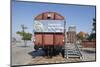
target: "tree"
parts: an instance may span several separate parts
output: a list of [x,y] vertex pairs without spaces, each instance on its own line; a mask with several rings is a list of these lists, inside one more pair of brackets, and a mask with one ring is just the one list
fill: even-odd
[[96,20],[97,19],[93,18],[93,22],[92,27],[93,25],[92,31],[88,39],[89,40],[96,40]]
[[23,40],[31,40],[32,34],[30,33],[25,33],[24,31],[24,35],[22,39]]
[[93,27],[92,32],[93,30],[95,34],[96,31],[96,20],[97,19],[93,18]]
[[[23,32],[25,33],[18,31],[17,34],[20,34],[18,35],[22,36],[22,40],[31,40],[32,34],[30,33]],[[23,36],[23,34],[24,34],[24,35]]]
[[96,33],[91,33],[88,39],[89,41],[97,39],[96,38]]
[[84,38],[84,32],[79,32],[77,35],[77,39],[79,40],[83,40]]
[[30,33],[26,33],[25,30],[26,29],[28,28],[23,25],[21,25],[22,31],[17,31],[16,33],[20,35],[21,37],[22,35],[22,40],[24,40],[24,43],[26,47],[27,40],[31,40],[32,34]]

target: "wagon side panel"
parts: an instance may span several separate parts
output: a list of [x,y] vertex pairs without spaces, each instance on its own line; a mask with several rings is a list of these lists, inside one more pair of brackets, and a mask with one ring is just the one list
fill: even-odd
[[35,34],[35,45],[41,46],[42,44],[42,34]]
[[43,44],[44,46],[53,45],[53,34],[44,34],[43,37]]
[[63,46],[64,44],[64,35],[62,34],[58,34],[54,35],[54,37],[55,41],[54,39],[54,45],[58,45]]

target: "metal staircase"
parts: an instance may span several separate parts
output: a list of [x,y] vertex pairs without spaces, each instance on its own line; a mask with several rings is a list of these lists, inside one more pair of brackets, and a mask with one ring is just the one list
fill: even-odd
[[82,57],[82,55],[77,45],[73,43],[66,43],[65,45],[65,49],[64,54],[65,52],[64,56],[65,54],[65,58],[77,58],[81,59]]

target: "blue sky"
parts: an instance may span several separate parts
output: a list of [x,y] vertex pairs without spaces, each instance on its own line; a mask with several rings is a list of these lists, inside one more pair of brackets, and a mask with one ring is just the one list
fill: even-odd
[[43,12],[47,12],[48,11],[60,13],[63,17],[64,15],[64,17],[66,21],[67,28],[71,25],[75,25],[77,29],[77,32],[80,32],[81,31],[90,33],[92,29],[92,20],[95,16],[95,7],[93,6],[85,6],[75,5],[71,5],[65,4],[67,5],[59,4],[54,4],[42,3],[26,2],[19,2],[13,1],[12,4],[12,33],[16,33],[16,31],[21,31],[21,26],[19,25],[23,24],[29,28],[25,31],[33,33],[33,31],[34,17],[35,17],[39,14]]

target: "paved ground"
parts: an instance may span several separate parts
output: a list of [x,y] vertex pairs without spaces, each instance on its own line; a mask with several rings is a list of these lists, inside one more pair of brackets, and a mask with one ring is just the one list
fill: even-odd
[[12,65],[24,65],[31,61],[32,60],[32,56],[28,54],[30,53],[30,52],[34,50],[34,47],[32,43],[28,43],[26,48],[25,46],[24,48],[24,44],[22,43],[15,43],[17,44],[12,44]]
[[37,64],[52,63],[57,63],[68,62],[72,62],[87,61],[94,61],[95,59],[95,52],[92,48],[92,50],[88,50],[80,48],[83,58],[84,59],[79,60],[81,59],[77,59],[73,58],[75,59],[71,58],[71,59],[62,58],[61,54],[54,57],[50,59],[46,57],[44,57],[45,55],[44,51],[41,49],[37,51],[34,50],[34,44],[33,46],[32,42],[28,42],[30,43],[27,43],[27,48],[26,46],[25,48],[23,43],[18,43],[14,44],[13,42],[12,47],[12,65],[22,65],[33,64]]
[[49,58],[41,56],[33,58],[32,61],[31,61],[27,64],[42,64],[55,63],[64,63],[67,62],[65,63],[70,62],[78,62],[82,61],[78,58],[73,58],[75,59],[71,58],[67,59],[68,58],[64,58],[60,55],[58,55],[51,58]]
[[94,48],[82,48],[82,46],[80,45],[78,45],[79,48],[83,58],[82,57],[82,61],[96,61],[96,49]]
[[81,51],[83,57],[82,61],[95,61],[96,59],[96,53],[94,48],[85,48],[87,49],[82,48]]

